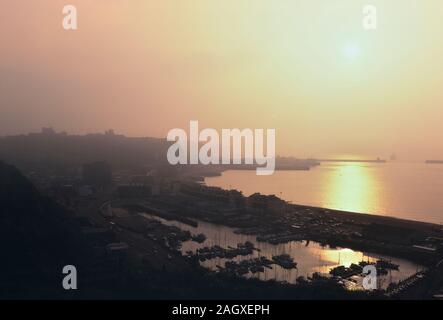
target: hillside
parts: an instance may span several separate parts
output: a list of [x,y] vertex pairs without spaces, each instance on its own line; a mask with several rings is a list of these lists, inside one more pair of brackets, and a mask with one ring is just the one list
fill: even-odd
[[40,195],[33,185],[13,166],[0,162],[0,244],[2,255],[2,262],[0,266],[0,275],[2,286],[1,292],[8,292],[8,296],[12,296],[10,290],[16,290],[22,292],[30,291],[34,288],[52,284],[61,281],[61,271],[64,265],[76,263],[81,258],[84,247],[80,230],[70,218],[65,210],[50,199]]

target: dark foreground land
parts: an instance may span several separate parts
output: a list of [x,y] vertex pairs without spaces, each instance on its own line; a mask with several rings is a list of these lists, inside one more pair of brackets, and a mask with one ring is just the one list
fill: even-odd
[[[298,298],[347,297],[348,293],[337,286],[332,286],[326,290],[319,290],[313,286],[308,287],[284,285],[273,282],[263,282],[232,277],[215,276],[195,263],[186,259],[165,245],[164,241],[146,238],[141,231],[146,226],[142,223],[129,223],[124,227],[118,226],[102,217],[99,208],[103,201],[100,197],[78,200],[74,211],[41,194],[19,171],[12,166],[0,162],[0,202],[1,206],[0,225],[2,260],[0,267],[0,298],[5,299],[166,299],[264,298]],[[64,276],[62,270],[65,265],[75,265],[78,272],[78,290],[63,290],[62,283]],[[126,242],[128,248],[123,252],[111,248],[109,244]],[[165,225],[156,225],[156,231],[160,234],[170,232]]]
[[[256,194],[246,198],[238,192],[206,187],[193,182],[164,179],[158,182],[160,191],[141,197],[126,193],[122,195],[114,188],[104,188],[92,195],[86,196],[53,194],[50,198],[44,195],[14,167],[0,163],[1,240],[3,256],[1,268],[1,282],[0,297],[8,299],[45,299],[49,298],[72,299],[124,299],[128,298],[151,299],[328,299],[397,298],[431,298],[442,286],[442,273],[438,264],[442,257],[441,243],[442,231],[438,225],[367,215],[349,213],[288,204],[275,197]],[[256,235],[266,242],[279,243],[302,239],[406,258],[427,266],[428,270],[419,280],[392,292],[350,292],[334,281],[314,281],[300,280],[296,285],[239,277],[233,274],[212,272],[200,266],[197,260],[182,255],[178,250],[183,234],[175,228],[141,217],[137,214],[121,215],[106,210],[110,205],[128,209],[132,213],[145,212],[167,219],[192,224],[199,220],[233,227],[241,233]],[[78,290],[64,290],[62,286],[64,265],[75,265],[78,272]]]

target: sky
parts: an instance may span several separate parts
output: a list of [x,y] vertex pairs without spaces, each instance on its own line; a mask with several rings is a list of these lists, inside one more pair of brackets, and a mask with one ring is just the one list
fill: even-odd
[[[0,0],[0,135],[34,132],[45,126],[52,126],[56,130],[79,134],[113,129],[125,135],[165,137],[170,129],[181,128],[189,131],[189,120],[198,120],[201,128],[276,128],[276,152],[281,155],[292,155],[300,157],[332,157],[342,155],[387,158],[394,152],[400,160],[443,159],[443,2],[439,0],[278,0],[191,0],[187,1],[115,0],[13,0]],[[62,9],[68,3],[77,7],[78,30],[64,31]],[[369,31],[362,28],[363,8],[367,3],[377,7],[377,29]]]

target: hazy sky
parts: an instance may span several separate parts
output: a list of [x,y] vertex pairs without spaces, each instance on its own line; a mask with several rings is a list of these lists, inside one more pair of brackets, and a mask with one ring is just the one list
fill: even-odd
[[[187,1],[111,0],[38,0],[0,0],[0,31],[1,39],[0,62],[0,134],[26,133],[48,126],[74,133],[96,132],[111,128],[126,135],[165,137],[170,128],[188,128],[190,120],[198,120],[201,127],[226,128],[276,128],[278,154],[320,157],[342,154],[386,157],[395,151],[399,158],[443,158],[443,2],[439,0],[278,0],[191,0]],[[378,10],[378,30],[365,32],[362,27],[362,9],[365,4],[374,4]],[[78,8],[78,31],[65,31],[62,27],[62,7],[71,3]]]

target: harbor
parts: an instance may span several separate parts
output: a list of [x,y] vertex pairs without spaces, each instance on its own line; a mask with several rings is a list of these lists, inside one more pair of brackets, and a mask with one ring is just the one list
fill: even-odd
[[[272,280],[294,284],[302,278],[311,281],[333,277],[349,289],[362,290],[363,267],[368,264],[376,266],[379,275],[378,284],[380,288],[387,289],[390,284],[394,284],[406,279],[426,268],[407,260],[357,251],[346,248],[335,247],[324,245],[314,241],[298,240],[292,240],[282,243],[270,243],[254,235],[243,234],[237,229],[197,220],[196,226],[172,220],[166,220],[153,214],[138,213],[146,219],[154,219],[165,225],[178,228],[183,231],[192,234],[201,234],[205,235],[205,240],[199,243],[189,238],[182,242],[179,250],[181,254],[190,258],[197,259],[202,266],[214,272],[234,275],[263,280]],[[265,240],[273,241],[272,236]]]

